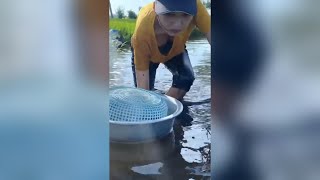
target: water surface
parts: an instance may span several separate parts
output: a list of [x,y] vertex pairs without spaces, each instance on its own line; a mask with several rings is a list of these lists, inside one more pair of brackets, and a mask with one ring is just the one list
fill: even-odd
[[[111,173],[111,179],[137,179],[141,180],[146,179],[210,179],[210,142],[211,136],[210,123],[211,119],[210,106],[210,102],[198,105],[185,106],[181,115],[177,117],[174,127],[174,131],[166,138],[150,143],[133,145],[113,144],[110,145]],[[187,48],[196,77],[195,82],[185,97],[185,100],[195,102],[210,98],[211,87],[210,82],[211,77],[210,66],[210,46],[206,40],[195,40],[187,43]],[[116,50],[115,46],[110,46],[110,86],[134,86],[131,65],[131,53],[129,49]],[[161,64],[157,71],[155,84],[155,88],[165,92],[170,88],[172,81],[172,74]]]

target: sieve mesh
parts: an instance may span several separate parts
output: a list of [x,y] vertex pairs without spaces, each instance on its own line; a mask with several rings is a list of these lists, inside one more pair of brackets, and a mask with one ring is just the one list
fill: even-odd
[[161,95],[153,92],[141,89],[128,87],[119,87],[110,89],[110,121],[133,122],[149,121],[153,120],[160,119],[166,116],[168,112],[168,108],[166,102]]

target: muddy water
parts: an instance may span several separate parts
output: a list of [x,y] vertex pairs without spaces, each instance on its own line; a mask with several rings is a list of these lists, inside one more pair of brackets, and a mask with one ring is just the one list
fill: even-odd
[[[111,179],[126,179],[124,180],[136,179],[140,180],[147,179],[210,179],[210,121],[211,116],[210,109],[210,103],[205,103],[185,106],[183,112],[177,118],[174,127],[174,131],[166,138],[154,142],[142,144],[129,145],[112,143],[110,146],[110,167]],[[196,79],[191,89],[186,95],[185,100],[195,102],[210,98],[210,46],[206,40],[195,40],[187,43],[187,47],[192,65],[196,76]],[[129,49],[124,49],[117,51],[115,47],[110,46],[110,86],[134,86],[131,65],[131,53]],[[165,92],[171,85],[172,74],[161,64],[158,69],[156,77],[155,88]]]

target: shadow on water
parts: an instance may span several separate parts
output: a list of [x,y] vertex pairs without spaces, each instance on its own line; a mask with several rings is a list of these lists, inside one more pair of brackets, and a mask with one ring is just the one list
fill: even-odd
[[[211,90],[210,81],[210,45],[204,40],[190,41],[187,45],[190,58],[192,64],[196,75],[196,79],[192,87],[186,96],[185,100],[193,103],[186,104],[182,113],[176,119],[172,133],[163,139],[148,143],[138,144],[121,144],[111,143],[110,146],[110,178],[113,180],[126,180],[135,179],[139,180],[150,179],[210,179],[210,146],[211,132],[210,128],[211,116],[209,99]],[[110,86],[133,86],[133,77],[131,71],[131,52],[127,49],[120,51],[110,48]],[[155,88],[163,92],[171,86],[171,81],[172,75],[164,66],[160,65],[157,71],[157,75],[155,84]],[[196,103],[204,100],[208,100],[200,103]]]

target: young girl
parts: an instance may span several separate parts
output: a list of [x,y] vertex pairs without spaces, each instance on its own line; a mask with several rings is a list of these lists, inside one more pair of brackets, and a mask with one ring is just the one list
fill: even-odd
[[172,85],[166,94],[177,99],[181,100],[190,89],[195,78],[188,54],[185,44],[194,28],[197,27],[202,33],[203,32],[211,45],[211,18],[206,9],[200,0],[156,0],[156,1],[147,5],[141,9],[138,16],[134,33],[131,40],[132,50],[132,67],[135,85],[136,87],[149,90],[153,90],[155,81],[156,71],[160,63],[162,63],[169,69],[173,76]]

